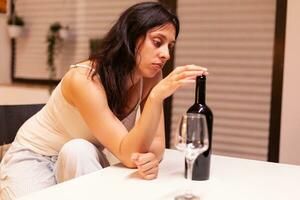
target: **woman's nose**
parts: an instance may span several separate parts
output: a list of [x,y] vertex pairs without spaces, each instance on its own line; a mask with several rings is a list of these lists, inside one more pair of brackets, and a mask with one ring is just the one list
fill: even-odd
[[160,53],[160,58],[164,59],[166,61],[170,59],[170,55],[169,48],[165,46],[163,46]]

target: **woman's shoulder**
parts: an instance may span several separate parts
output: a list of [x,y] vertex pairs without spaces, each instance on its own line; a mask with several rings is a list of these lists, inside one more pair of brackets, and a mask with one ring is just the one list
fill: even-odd
[[101,96],[106,98],[104,87],[102,85],[100,79],[96,76],[92,77],[89,69],[83,68],[70,68],[70,69],[64,76],[61,82],[61,87],[62,93],[65,98],[69,103],[73,105],[75,104],[73,99],[78,95],[83,94],[87,92],[90,93],[90,96],[93,96],[93,93],[96,93]]

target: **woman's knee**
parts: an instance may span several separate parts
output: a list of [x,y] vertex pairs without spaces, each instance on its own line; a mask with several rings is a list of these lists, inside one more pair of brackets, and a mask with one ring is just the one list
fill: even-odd
[[58,159],[56,163],[55,174],[57,182],[62,182],[76,177],[96,171],[104,167],[108,166],[106,163],[102,162],[103,159],[106,160],[106,158],[100,155],[104,155],[91,143],[83,139],[75,139],[66,143],[62,148],[59,154]]
[[95,157],[97,158],[99,153],[97,148],[91,143],[86,140],[82,139],[73,139],[63,145],[62,149],[60,151],[59,155],[60,157],[73,158],[82,158],[80,157],[86,158]]

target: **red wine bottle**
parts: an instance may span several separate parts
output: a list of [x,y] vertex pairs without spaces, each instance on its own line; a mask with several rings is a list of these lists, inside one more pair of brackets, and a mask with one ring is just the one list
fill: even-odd
[[[213,122],[213,115],[211,109],[207,106],[205,102],[206,80],[206,76],[202,75],[203,76],[197,76],[196,81],[195,98],[195,102],[187,111],[187,113],[197,113],[204,114],[206,117],[208,130],[209,138],[209,146],[208,150],[207,150],[198,156],[194,163],[193,170],[192,179],[195,180],[207,180],[209,179],[210,171],[210,165],[212,146]],[[186,173],[187,167],[186,169],[185,167],[185,175]]]

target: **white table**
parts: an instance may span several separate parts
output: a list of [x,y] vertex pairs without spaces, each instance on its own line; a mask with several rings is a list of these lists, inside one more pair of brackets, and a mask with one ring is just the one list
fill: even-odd
[[[76,199],[87,200],[114,199],[136,199],[140,200],[161,199],[172,199],[176,194],[180,193],[186,184],[185,178],[183,176],[184,169],[182,153],[174,150],[166,150],[165,156],[161,164],[160,171],[157,179],[149,181],[139,179],[135,169],[131,169],[125,168],[120,165],[109,167],[94,173],[89,174],[54,186],[21,198],[23,200],[47,200],[68,199],[72,200]],[[193,189],[205,200],[241,200],[245,199],[258,200],[300,200],[300,166],[280,164],[228,157],[212,155],[211,174],[210,180],[206,181],[193,181]]]

